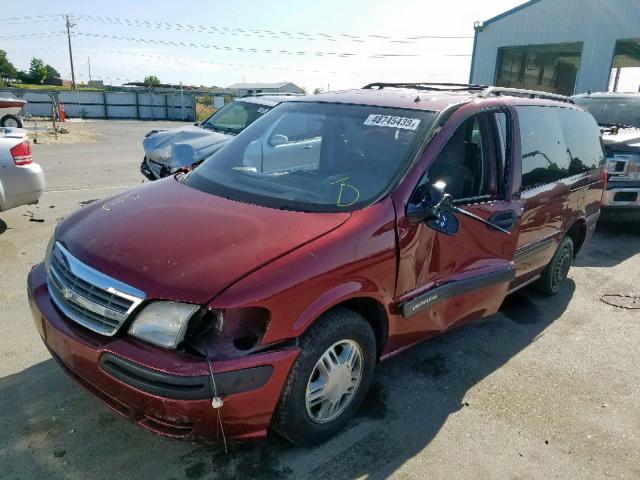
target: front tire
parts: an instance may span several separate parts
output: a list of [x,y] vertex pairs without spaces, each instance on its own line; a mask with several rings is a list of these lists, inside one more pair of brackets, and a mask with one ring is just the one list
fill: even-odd
[[565,237],[560,243],[554,255],[544,271],[541,278],[538,283],[540,290],[547,295],[555,295],[560,289],[567,277],[573,258],[574,247],[571,237]]
[[335,308],[321,316],[318,320],[302,337],[300,343],[302,350],[295,362],[284,385],[274,417],[272,427],[285,438],[297,445],[312,445],[325,441],[339,430],[352,418],[364,399],[372,381],[376,359],[376,341],[371,326],[360,314],[344,308]]
[[17,117],[13,115],[5,115],[0,121],[0,126],[2,127],[17,128],[22,128],[22,124],[21,120]]

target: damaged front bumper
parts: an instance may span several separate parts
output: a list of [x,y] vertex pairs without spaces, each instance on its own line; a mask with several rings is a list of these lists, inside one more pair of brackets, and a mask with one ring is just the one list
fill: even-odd
[[148,179],[154,181],[163,178],[172,174],[173,173],[167,166],[155,161],[149,159],[145,156],[140,166],[140,172]]
[[265,436],[283,386],[292,364],[300,351],[296,346],[231,360],[215,361],[211,365],[215,381],[214,388],[206,358],[162,349],[127,336],[105,337],[87,330],[66,318],[52,303],[47,288],[46,273],[42,263],[33,268],[28,277],[29,301],[36,326],[45,344],[66,373],[113,410],[152,432],[168,437],[213,439],[222,438],[219,428],[218,412],[212,408],[212,398],[217,395],[223,399],[223,405],[219,410],[226,439],[247,440]]

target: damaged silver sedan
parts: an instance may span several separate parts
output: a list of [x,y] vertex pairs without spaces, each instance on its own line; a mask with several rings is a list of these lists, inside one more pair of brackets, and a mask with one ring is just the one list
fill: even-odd
[[291,98],[295,94],[281,94],[245,97],[236,99],[229,103],[202,122],[169,130],[152,130],[144,137],[143,144],[145,155],[140,167],[141,173],[150,180],[156,180],[173,174],[182,168],[187,168],[199,163],[221,148],[236,135],[276,105]]

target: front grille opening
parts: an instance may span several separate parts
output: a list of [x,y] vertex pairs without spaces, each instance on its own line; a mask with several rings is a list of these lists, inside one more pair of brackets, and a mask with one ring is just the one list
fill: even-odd
[[637,201],[638,197],[638,192],[617,192],[614,196],[614,201],[629,202],[633,202]]
[[144,294],[114,279],[98,272],[76,259],[59,244],[56,244],[50,258],[48,281],[49,291],[53,301],[66,317],[83,326],[100,334],[109,336],[114,335],[127,319],[131,313],[144,299]]

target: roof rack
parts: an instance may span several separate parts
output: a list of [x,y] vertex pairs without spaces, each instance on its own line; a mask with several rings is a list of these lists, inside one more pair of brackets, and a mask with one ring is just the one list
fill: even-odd
[[546,92],[522,89],[490,86],[477,84],[453,83],[393,83],[375,82],[362,87],[364,89],[371,89],[373,88],[382,89],[386,87],[397,88],[407,88],[431,91],[464,91],[481,92],[482,97],[497,96],[512,96],[528,98],[535,98],[553,100],[568,103],[575,103],[572,98],[565,96]]
[[522,89],[501,87],[487,87],[481,96],[487,97],[492,96],[512,96],[528,98],[535,98],[551,100],[574,104],[575,103],[572,98],[562,95],[539,91]]
[[375,88],[382,89],[386,87],[397,88],[407,88],[431,91],[480,91],[489,88],[489,87],[485,85],[458,83],[427,83],[423,82],[417,83],[393,83],[375,82],[362,87],[364,89],[370,89]]

